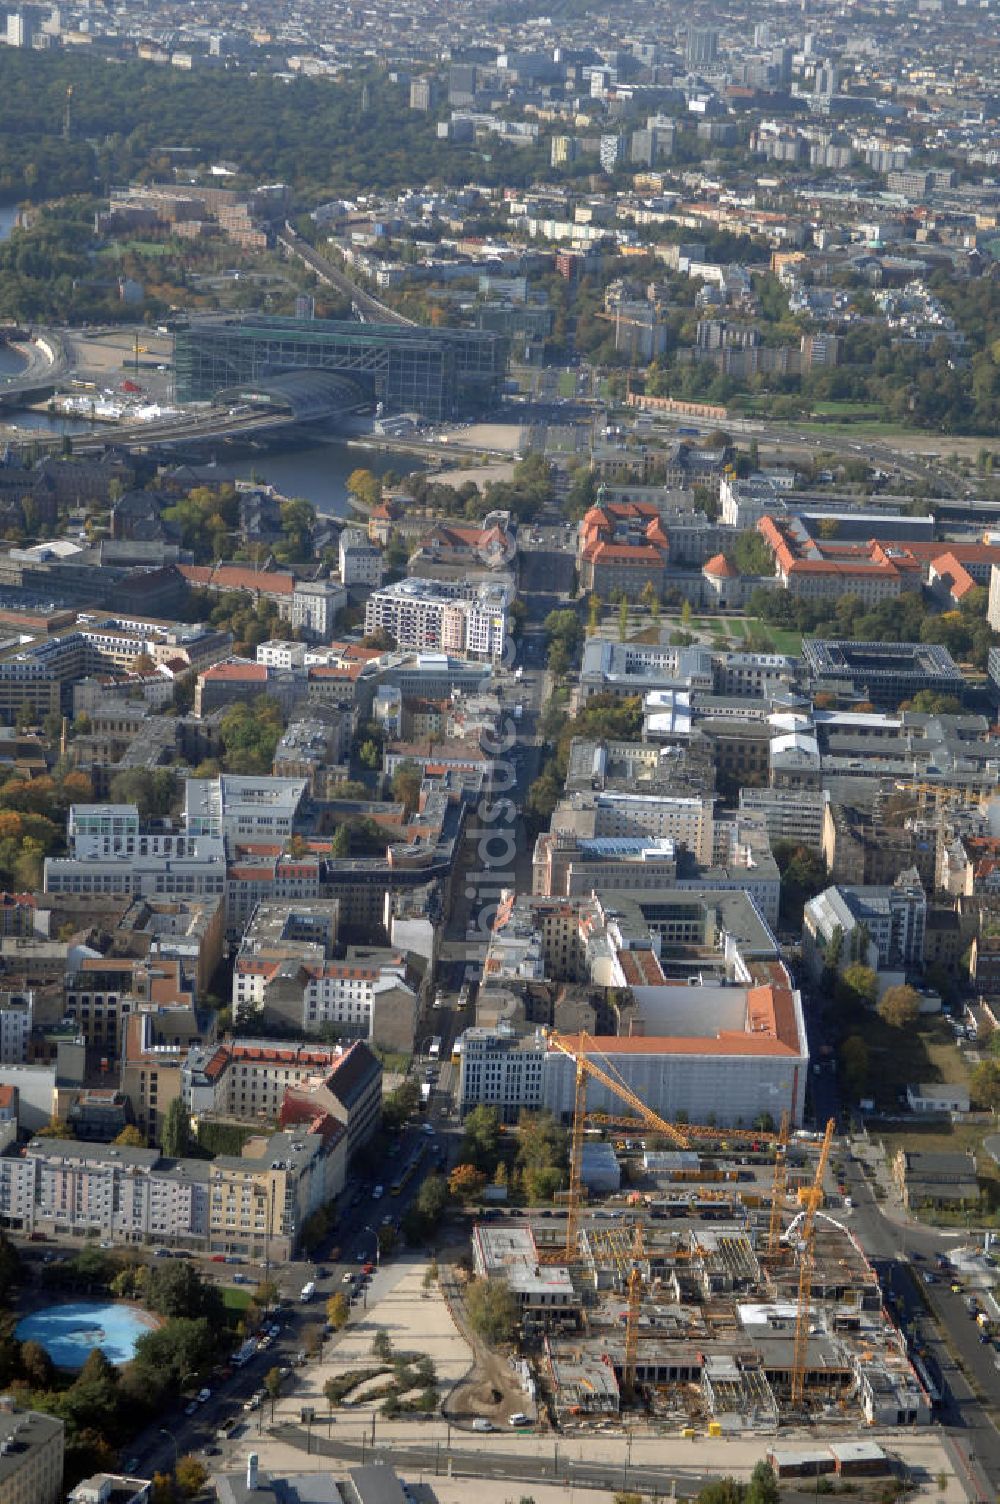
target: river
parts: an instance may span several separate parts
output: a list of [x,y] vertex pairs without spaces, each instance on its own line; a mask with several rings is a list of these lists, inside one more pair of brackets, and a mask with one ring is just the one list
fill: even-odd
[[[217,465],[218,479],[256,479],[273,485],[284,495],[308,500],[324,515],[343,516],[348,514],[346,480],[354,468],[368,468],[380,475],[392,469],[398,474],[405,474],[422,467],[417,459],[404,454],[396,455],[350,447],[343,443],[321,443],[265,452],[250,459]],[[80,433],[89,431],[91,425],[84,420],[49,417],[46,413],[12,412],[10,418],[19,428],[62,433]],[[22,371],[24,361],[19,352],[0,344],[0,382]],[[10,237],[18,213],[17,206],[0,204],[0,243]],[[108,442],[113,442],[113,427],[106,430]]]
[[280,450],[268,451],[249,459],[217,465],[219,479],[254,479],[274,485],[284,496],[309,500],[323,516],[348,516],[346,481],[353,469],[367,468],[380,476],[390,470],[401,476],[423,467],[417,459],[404,453],[395,454],[355,447],[342,443],[321,443]]

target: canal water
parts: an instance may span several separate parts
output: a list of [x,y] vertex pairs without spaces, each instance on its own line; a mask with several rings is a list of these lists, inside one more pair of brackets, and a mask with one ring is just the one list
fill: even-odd
[[219,479],[255,479],[273,485],[283,495],[310,501],[323,516],[347,516],[348,512],[346,481],[352,471],[359,468],[369,469],[379,476],[390,470],[401,476],[422,467],[414,457],[406,454],[391,454],[335,442],[268,451],[252,458],[232,463],[218,463]]

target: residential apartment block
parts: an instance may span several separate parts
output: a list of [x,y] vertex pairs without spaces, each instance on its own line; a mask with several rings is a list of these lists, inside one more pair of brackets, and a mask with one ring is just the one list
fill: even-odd
[[510,587],[499,582],[487,581],[466,584],[461,581],[431,580],[413,577],[374,592],[366,603],[365,634],[386,631],[400,648],[438,650],[481,661],[498,662],[502,659],[506,640],[506,614],[510,601]]
[[212,1160],[163,1160],[158,1150],[42,1138],[33,1139],[23,1157],[0,1157],[0,1225],[24,1235],[39,1231],[51,1236],[98,1237],[119,1245],[166,1244],[206,1253],[238,1254],[259,1261],[280,1262],[293,1258],[305,1219],[342,1190],[345,1175],[347,1135],[340,1124],[327,1118],[292,1131],[249,1140],[242,1157],[220,1156]]

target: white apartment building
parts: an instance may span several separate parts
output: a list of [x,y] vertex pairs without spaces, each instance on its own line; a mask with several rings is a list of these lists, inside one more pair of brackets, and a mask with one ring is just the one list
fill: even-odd
[[381,586],[383,575],[383,559],[381,551],[362,529],[349,527],[342,530],[339,541],[339,563],[341,583],[346,587],[367,586],[377,589]]
[[372,1036],[375,1000],[379,991],[394,990],[411,991],[405,980],[406,966],[402,956],[375,962],[256,958],[252,956],[239,956],[234,969],[232,1000],[235,1021],[247,1018],[262,1009],[280,1015],[312,1034],[326,1024],[338,1026],[355,1038],[367,1039]]
[[431,580],[413,576],[376,591],[366,602],[365,633],[385,630],[399,647],[418,650],[435,649],[482,661],[500,661],[506,638],[506,614],[510,599],[509,586],[497,581],[472,582]]
[[257,646],[255,662],[266,667],[282,670],[304,667],[307,649],[305,643],[276,639],[272,639]]
[[194,1116],[208,1112],[251,1118],[262,1115],[276,1117],[287,1089],[331,1072],[342,1054],[335,1046],[291,1044],[282,1046],[273,1041],[248,1038],[214,1046],[197,1046],[191,1049],[181,1071],[181,1092],[185,1105]]
[[137,896],[199,899],[223,896],[226,885],[225,851],[222,839],[200,838],[196,843],[186,842],[194,848],[189,856],[173,857],[165,855],[131,856],[124,854],[106,858],[45,858],[43,888],[48,894],[106,894],[114,896]]
[[539,1111],[543,1102],[544,1041],[538,1035],[523,1040],[510,1031],[474,1027],[464,1031],[462,1038],[459,1102],[462,1116],[481,1105],[495,1108],[503,1122],[515,1124],[521,1111]]
[[283,613],[293,626],[301,629],[311,641],[326,643],[332,638],[337,614],[347,603],[347,591],[331,580],[297,581],[291,597],[290,608]]
[[0,1226],[25,1234],[39,1230],[56,1235],[99,1236],[115,1244],[168,1243],[210,1253],[232,1253],[282,1263],[293,1256],[307,1216],[344,1188],[347,1135],[341,1126],[323,1133],[300,1130],[270,1134],[260,1154],[241,1157],[219,1156],[214,1160],[163,1160],[157,1149],[138,1149],[72,1140],[35,1138],[21,1157],[0,1159]]

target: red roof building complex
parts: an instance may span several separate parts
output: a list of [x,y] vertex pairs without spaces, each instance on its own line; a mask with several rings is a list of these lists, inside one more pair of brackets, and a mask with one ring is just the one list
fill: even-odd
[[669,556],[669,543],[658,508],[647,502],[610,503],[605,501],[589,510],[580,523],[578,542],[578,564],[582,589],[606,601],[619,600],[623,594],[630,600],[638,600],[650,582],[658,598],[663,594],[665,572]]

